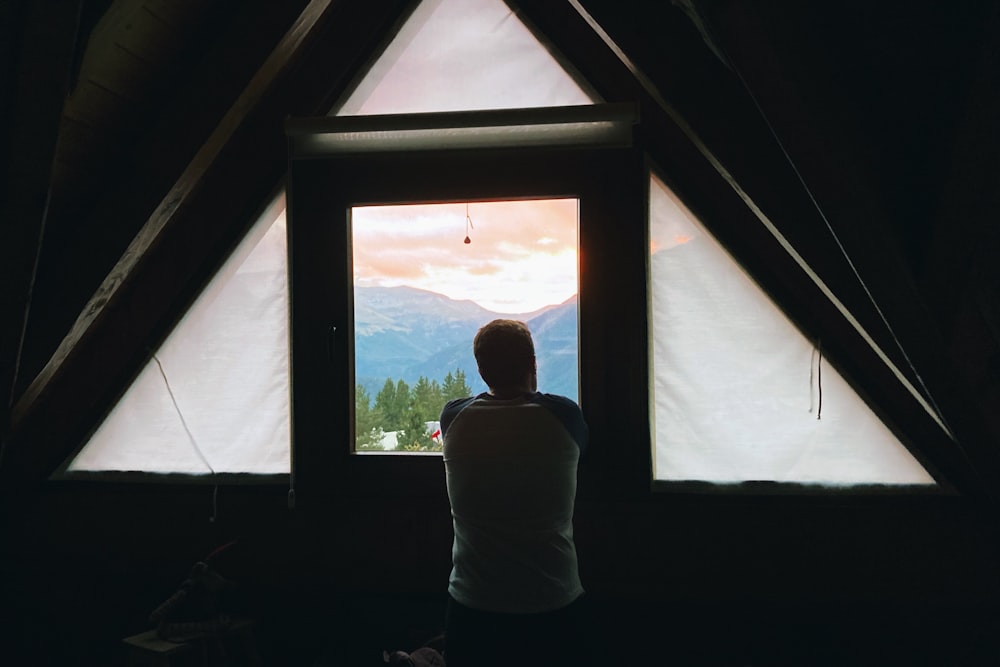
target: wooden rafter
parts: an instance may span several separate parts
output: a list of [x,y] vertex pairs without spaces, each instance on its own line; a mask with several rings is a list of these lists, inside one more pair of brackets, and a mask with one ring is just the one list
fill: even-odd
[[13,60],[10,79],[4,87],[8,96],[8,127],[17,129],[4,138],[7,158],[4,164],[2,227],[3,242],[0,246],[0,264],[3,268],[3,312],[9,315],[0,328],[0,350],[4,351],[0,364],[0,381],[5,410],[10,404],[10,391],[16,366],[24,316],[39,239],[42,231],[54,155],[56,151],[59,119],[71,84],[80,9],[80,2],[60,2],[45,6],[26,2],[5,5],[0,16],[4,26],[0,40],[6,41],[9,51],[6,55]]
[[116,391],[111,386],[145,351],[148,339],[163,327],[163,318],[190,289],[188,283],[234,243],[246,225],[246,218],[283,176],[286,156],[283,122],[287,116],[313,114],[330,101],[331,91],[341,90],[386,30],[394,25],[408,3],[400,1],[369,5],[336,0],[311,0],[152,214],[83,310],[67,336],[15,405],[11,418],[18,452],[34,477],[46,475],[74,447],[63,430],[42,448],[27,442],[53,426],[45,423],[45,414],[56,405],[68,424],[81,422],[98,403],[95,395]]
[[[619,63],[609,62],[594,33],[575,26],[584,20],[566,3],[518,3],[521,10],[608,100],[643,98],[642,124],[648,154],[677,181],[671,184],[751,273],[805,330],[825,333],[824,346],[846,376],[862,381],[884,418],[906,427],[908,443],[918,458],[971,497],[989,500],[992,479],[999,474],[986,450],[971,458],[940,429],[928,412],[899,390],[899,375],[876,356],[872,340],[911,383],[917,382],[911,369],[892,344],[891,336],[851,274],[832,237],[816,233],[823,226],[822,214],[751,103],[737,80],[706,47],[703,63],[692,58],[692,50],[675,53],[683,67],[665,68],[643,85],[642,77],[628,77],[627,42],[618,57]],[[828,281],[859,325],[849,327],[822,290],[812,286],[800,267],[763,229],[761,214],[770,220],[819,276]],[[671,56],[669,45],[658,54],[662,60]],[[743,113],[719,113],[719,109],[741,109]],[[673,39],[663,38],[660,44],[673,44]],[[912,312],[907,321],[919,322]],[[864,330],[872,341],[857,333]],[[728,190],[737,197],[722,196]],[[976,468],[983,465],[985,477]]]
[[282,74],[288,71],[301,51],[306,38],[321,16],[329,10],[334,0],[313,0],[308,6],[238,99],[150,217],[114,268],[90,300],[67,335],[49,361],[17,402],[12,414],[12,423],[14,431],[23,417],[57,374],[79,341],[83,339],[125,282],[129,280],[150,249],[160,238],[200,186],[206,173],[215,163],[235,132],[246,120],[264,95]]

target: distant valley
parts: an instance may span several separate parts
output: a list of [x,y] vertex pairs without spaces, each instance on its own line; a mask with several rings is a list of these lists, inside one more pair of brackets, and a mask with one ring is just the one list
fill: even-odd
[[531,330],[535,341],[540,391],[565,395],[576,399],[578,394],[577,347],[577,300],[575,296],[563,303],[524,314],[509,314],[492,312],[471,301],[460,301],[429,291],[403,286],[399,287],[355,287],[355,339],[356,379],[373,397],[388,378],[401,379],[412,386],[420,376],[441,382],[447,373],[460,369],[465,372],[467,382],[474,392],[486,391],[479,377],[472,351],[472,340],[478,328],[490,320],[503,317],[525,321]]

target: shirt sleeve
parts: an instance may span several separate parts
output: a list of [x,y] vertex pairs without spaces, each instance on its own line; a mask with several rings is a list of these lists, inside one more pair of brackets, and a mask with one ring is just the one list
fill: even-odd
[[542,405],[551,411],[565,427],[579,447],[581,455],[585,452],[589,444],[589,428],[585,421],[581,410],[576,402],[564,396],[552,394],[536,393],[532,400]]
[[466,397],[468,398],[454,399],[446,403],[440,415],[440,426],[442,438],[444,437],[450,425],[461,410],[474,401],[476,397]]

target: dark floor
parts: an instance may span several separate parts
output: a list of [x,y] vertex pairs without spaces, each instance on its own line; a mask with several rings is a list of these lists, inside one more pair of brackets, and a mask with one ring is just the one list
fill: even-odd
[[[987,608],[958,602],[933,608],[899,604],[830,606],[817,604],[794,606],[756,602],[631,601],[590,593],[595,628],[592,633],[614,658],[609,664],[711,667],[829,666],[846,667],[981,666],[1000,665],[1000,602]],[[149,629],[149,613],[176,588],[177,577],[124,560],[117,562],[77,555],[75,564],[67,568],[63,554],[44,563],[47,556],[37,554],[35,560],[0,558],[5,577],[0,578],[0,665],[124,665],[124,637]],[[382,650],[413,650],[443,631],[445,595],[400,595],[336,592],[303,585],[293,591],[286,586],[257,585],[235,599],[236,612],[256,619],[256,645],[264,665],[322,667],[382,665]]]
[[[749,605],[717,609],[646,602],[641,604],[591,598],[598,627],[594,632],[613,657],[594,664],[649,665],[687,665],[705,667],[836,666],[850,667],[1000,665],[1000,620],[995,610],[787,609]],[[324,597],[313,591],[305,595],[273,595],[265,607],[257,607],[256,646],[264,664],[310,667],[360,667],[382,665],[382,650],[414,650],[443,629],[444,596],[341,595]],[[4,665],[125,665],[122,638],[146,622],[136,615],[133,623],[109,622],[98,615],[64,619],[57,609],[11,609],[5,596]],[[244,664],[238,652],[231,652],[228,665]],[[95,614],[108,613],[101,601],[94,601]]]

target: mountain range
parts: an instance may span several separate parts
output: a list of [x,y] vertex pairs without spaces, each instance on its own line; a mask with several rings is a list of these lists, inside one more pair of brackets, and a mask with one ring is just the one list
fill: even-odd
[[448,372],[463,371],[468,384],[476,394],[486,389],[478,374],[472,351],[472,340],[479,327],[496,318],[516,319],[527,322],[535,343],[540,391],[565,395],[575,399],[578,395],[577,297],[573,296],[561,304],[547,306],[529,313],[515,314],[493,312],[469,300],[455,300],[440,294],[407,286],[389,287],[367,287],[355,286],[355,382],[364,386],[373,398],[388,378],[402,379],[411,386],[422,376],[440,383]]

